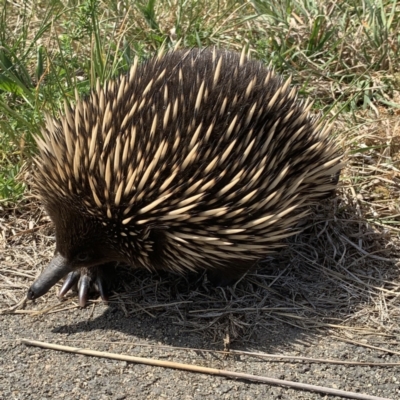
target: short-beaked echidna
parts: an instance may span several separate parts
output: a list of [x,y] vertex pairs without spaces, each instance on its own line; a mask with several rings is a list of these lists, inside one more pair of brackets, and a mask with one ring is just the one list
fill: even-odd
[[307,214],[310,206],[334,191],[341,165],[337,147],[319,121],[309,114],[310,104],[298,101],[296,90],[260,62],[248,59],[246,55],[214,49],[169,51],[142,64],[135,62],[127,75],[99,86],[84,100],[78,100],[74,108],[65,107],[65,115],[59,121],[48,118],[42,137],[37,139],[40,154],[36,159],[36,184],[42,201],[56,229],[56,249],[54,258],[28,291],[28,299],[34,299],[46,293],[58,280],[69,274],[61,293],[65,294],[80,277],[80,304],[85,305],[89,285],[94,282],[105,298],[102,274],[111,264],[120,263],[151,270],[161,269],[174,271],[203,270],[216,271],[229,278],[238,277],[264,256],[282,246],[282,240],[299,231],[294,228],[299,220]]

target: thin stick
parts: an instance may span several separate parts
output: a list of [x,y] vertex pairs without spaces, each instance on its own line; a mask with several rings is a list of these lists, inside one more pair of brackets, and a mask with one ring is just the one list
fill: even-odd
[[26,306],[25,305],[27,300],[27,296],[25,294],[25,297],[18,302],[18,303],[11,307],[7,309],[0,309],[0,314],[9,314],[16,313],[20,310],[16,310],[20,307]]
[[[244,355],[246,356],[267,359],[271,358],[275,362],[302,362],[322,364],[334,364],[338,365],[361,366],[386,367],[400,367],[400,362],[384,362],[380,363],[376,362],[356,361],[346,361],[342,360],[326,359],[306,357],[289,355],[275,354],[256,352],[252,352],[229,349],[229,351],[222,351],[205,349],[199,348],[181,347],[162,345],[155,345],[146,343],[124,342],[119,341],[118,344],[123,345],[157,348],[158,349],[164,349],[172,351],[190,351],[220,354],[225,356],[236,355]],[[64,341],[74,343],[81,342],[86,343],[88,340],[68,339],[64,339]],[[102,340],[96,341],[91,340],[91,343],[115,344],[116,342],[106,342]]]
[[335,338],[344,342],[345,342],[356,345],[381,351],[392,354],[400,355],[400,352],[398,351],[393,350],[368,344],[352,340],[343,338],[336,336],[333,337]]
[[283,380],[243,373],[198,366],[194,365],[152,359],[97,351],[66,346],[37,341],[22,339],[23,344],[72,353],[118,360],[149,365],[182,370],[206,374],[222,376],[235,379],[249,380],[255,382],[260,382],[275,385],[279,385],[293,388],[339,396],[346,398],[365,400],[390,400],[390,399],[351,392],[302,383]]
[[298,356],[284,355],[263,353],[233,350],[229,350],[229,352],[221,352],[226,354],[233,353],[231,354],[246,355],[251,356],[259,358],[270,358],[279,361],[284,361],[282,360],[291,361],[299,361],[313,363],[338,364],[336,365],[362,366],[370,366],[391,367],[395,367],[400,366],[400,362],[384,363],[365,362],[347,361],[328,359],[314,358]]

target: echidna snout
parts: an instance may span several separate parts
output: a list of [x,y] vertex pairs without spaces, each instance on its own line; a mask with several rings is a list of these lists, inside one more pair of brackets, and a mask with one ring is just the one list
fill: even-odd
[[64,116],[59,120],[48,118],[41,138],[36,138],[40,154],[37,158],[35,181],[44,206],[56,228],[56,257],[31,287],[27,297],[34,299],[45,293],[65,274],[69,274],[61,292],[62,296],[80,279],[80,304],[85,304],[89,286],[95,284],[104,298],[106,281],[102,276],[109,266],[119,263],[150,270],[163,269],[178,272],[206,270],[228,278],[238,277],[263,257],[283,246],[286,238],[298,232],[296,225],[309,211],[309,207],[328,195],[336,188],[336,177],[341,167],[339,152],[326,127],[309,113],[310,103],[297,101],[297,91],[258,61],[248,59],[245,55],[213,49],[169,51],[142,64],[135,62],[128,74],[96,88],[85,100],[78,100],[74,108],[66,107]]
[[53,217],[52,210],[48,210],[53,220],[57,220],[56,227],[56,251],[52,260],[28,291],[28,299],[36,299],[44,294],[63,277],[68,276],[59,293],[62,297],[68,290],[77,285],[79,289],[79,299],[80,305],[84,306],[90,289],[94,285],[104,300],[107,300],[107,291],[108,283],[103,279],[107,271],[121,261],[127,262],[126,256],[110,246],[106,238],[108,232],[95,221],[86,218],[76,219],[79,217],[70,212],[64,213],[65,210],[57,210]]
[[59,255],[56,255],[47,267],[41,274],[37,280],[31,286],[28,291],[28,299],[32,300],[37,298],[43,295],[62,278],[72,271],[71,267],[66,263],[65,258]]

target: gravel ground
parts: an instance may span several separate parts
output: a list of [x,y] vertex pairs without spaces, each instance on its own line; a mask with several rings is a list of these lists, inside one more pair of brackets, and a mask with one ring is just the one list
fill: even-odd
[[[322,386],[395,400],[400,398],[400,334],[399,257],[400,243],[384,233],[370,229],[364,220],[358,218],[350,199],[342,193],[340,219],[336,211],[340,201],[334,199],[332,204],[320,205],[311,216],[303,233],[293,238],[287,247],[233,287],[224,289],[212,287],[203,277],[179,277],[172,274],[130,270],[126,276],[121,269],[118,281],[120,285],[108,306],[95,302],[80,310],[74,303],[76,296],[62,303],[56,297],[57,287],[52,288],[48,294],[10,314],[0,312],[0,399],[216,399],[340,399],[332,396],[258,383],[68,353],[26,346],[20,342],[22,338],[129,355],[184,363]],[[0,310],[7,310],[22,299],[35,278],[49,261],[54,251],[54,231],[41,207],[32,201],[22,208],[0,212]],[[280,361],[240,354],[220,354],[229,332],[229,349],[311,358],[372,363],[399,363],[397,366],[357,365],[288,360]],[[362,235],[362,248],[354,240]],[[371,349],[368,344],[389,350]]]
[[[122,285],[108,306],[96,301],[82,310],[77,307],[73,297],[62,303],[56,298],[57,287],[34,303],[30,302],[11,314],[0,314],[0,399],[231,399],[340,399],[332,396],[258,383],[68,353],[26,346],[20,342],[22,338],[148,358],[172,361],[328,387],[396,400],[400,397],[399,267],[392,259],[398,259],[398,242],[393,243],[365,227],[362,250],[350,240],[363,226],[349,207],[348,215],[342,211],[342,219],[328,219],[319,211],[307,230],[293,240],[290,245],[265,267],[253,272],[232,289],[213,288],[200,277],[193,281],[166,273],[158,275],[140,271],[131,271],[131,276],[118,280]],[[0,310],[7,310],[20,300],[42,268],[48,263],[54,250],[54,233],[41,208],[34,203],[29,203],[26,208],[0,213]],[[372,363],[399,363],[395,366],[357,365],[288,360],[280,361],[240,354],[221,354],[228,332],[230,350],[261,352],[290,356]],[[368,344],[389,350],[371,349]]]
[[[340,399],[315,393],[181,371],[66,353],[25,346],[18,340],[24,338],[150,358],[180,362],[301,382],[394,399],[400,399],[400,367],[355,366],[300,362],[280,362],[241,355],[225,356],[219,353],[202,351],[166,349],[160,346],[167,346],[221,350],[223,346],[219,337],[213,341],[203,334],[185,331],[173,324],[169,318],[154,318],[145,315],[126,317],[121,309],[114,305],[97,304],[83,309],[75,309],[38,316],[24,314],[0,315],[0,399],[158,399],[162,398],[171,399]],[[232,348],[237,349],[307,357],[376,363],[400,362],[400,346],[395,344],[395,338],[380,337],[368,338],[368,342],[385,347],[399,354],[393,354],[347,343],[330,335],[291,327],[287,324],[271,323],[270,329],[257,330],[249,343],[235,342]],[[49,299],[46,304],[57,303],[57,299]],[[139,344],[149,344],[154,346],[144,346]]]

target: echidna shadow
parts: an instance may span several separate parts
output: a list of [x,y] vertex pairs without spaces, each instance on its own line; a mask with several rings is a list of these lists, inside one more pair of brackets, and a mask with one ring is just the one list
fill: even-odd
[[341,155],[327,128],[309,112],[311,104],[297,99],[297,91],[259,61],[251,60],[246,55],[212,48],[171,51],[139,64],[136,60],[128,74],[97,87],[86,99],[79,100],[73,108],[66,106],[64,115],[58,120],[48,118],[41,137],[37,137],[39,154],[35,161],[35,182],[42,202],[56,229],[56,248],[54,258],[29,289],[28,298],[34,299],[44,294],[63,277],[68,276],[60,292],[61,297],[78,282],[80,305],[86,304],[89,288],[95,284],[103,298],[107,298],[107,281],[104,277],[110,266],[120,264],[152,271],[167,270],[182,273],[189,271],[207,271],[223,280],[234,281],[261,259],[283,247],[285,239],[298,232],[296,225],[309,211],[309,207],[334,192],[341,167]]

